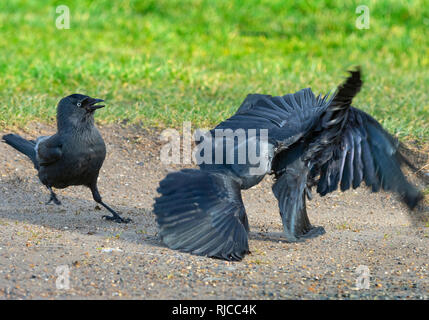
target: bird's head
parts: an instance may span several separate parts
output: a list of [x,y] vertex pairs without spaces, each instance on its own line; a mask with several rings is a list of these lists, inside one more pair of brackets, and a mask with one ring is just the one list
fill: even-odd
[[95,110],[105,107],[99,103],[105,100],[93,98],[85,95],[79,94],[72,94],[60,100],[57,110],[57,120],[59,126],[64,125],[67,123],[77,126],[88,122],[93,124],[93,117]]

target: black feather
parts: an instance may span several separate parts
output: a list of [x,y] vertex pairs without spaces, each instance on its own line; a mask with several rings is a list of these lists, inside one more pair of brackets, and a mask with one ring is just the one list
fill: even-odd
[[39,164],[36,158],[35,143],[34,141],[27,140],[15,134],[8,134],[3,136],[3,140],[8,144],[20,152],[26,155],[33,163],[36,169],[38,169]]
[[186,169],[181,171],[169,174],[160,184],[158,192],[162,195],[155,200],[154,209],[160,229],[160,235],[164,243],[170,248],[192,253],[198,255],[203,255],[230,260],[240,260],[249,252],[247,234],[249,228],[245,211],[241,198],[240,185],[229,174],[215,173],[192,169]]

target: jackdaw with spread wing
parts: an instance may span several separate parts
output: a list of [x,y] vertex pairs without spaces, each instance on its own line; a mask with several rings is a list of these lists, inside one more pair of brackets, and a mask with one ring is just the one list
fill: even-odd
[[[168,174],[160,183],[158,191],[162,195],[155,200],[154,211],[160,230],[160,237],[168,247],[190,253],[229,260],[241,260],[249,251],[248,240],[249,226],[240,190],[249,188],[260,182],[266,174],[272,174],[276,177],[272,190],[278,201],[285,236],[291,243],[325,234],[323,227],[312,226],[306,213],[306,198],[311,198],[311,188],[316,187],[317,192],[323,196],[339,188],[343,191],[360,186],[363,181],[375,192],[382,189],[398,193],[410,209],[414,208],[422,198],[422,194],[408,182],[399,166],[404,162],[408,164],[398,150],[398,142],[376,120],[366,113],[351,106],[353,97],[360,91],[362,84],[360,68],[352,72],[332,97],[315,96],[309,87],[294,93],[276,97],[260,94],[249,94],[235,114],[220,124],[208,135],[212,138],[212,156],[219,153],[215,146],[222,146],[222,161],[216,161],[215,157],[202,157],[211,160],[199,163],[200,169],[187,169]],[[250,137],[250,131],[268,129],[268,137],[265,148],[259,147],[262,171],[254,170],[256,165],[249,161],[242,163],[238,161],[240,146],[246,145],[248,149],[259,145],[263,146],[262,135]],[[216,141],[217,130],[235,132],[243,129],[247,134],[246,142],[227,144],[224,137]],[[235,161],[225,161],[227,151],[232,151]],[[203,147],[201,153],[208,152]]]
[[130,219],[124,219],[115,211],[103,202],[97,187],[98,176],[106,155],[106,148],[103,138],[94,124],[94,114],[96,110],[105,106],[99,104],[102,100],[79,94],[73,94],[62,99],[59,103],[57,109],[57,133],[51,136],[41,136],[34,141],[25,139],[15,134],[8,134],[3,137],[3,141],[30,158],[38,172],[39,180],[50,190],[50,198],[47,204],[52,202],[58,205],[61,204],[52,188],[62,189],[74,185],[82,185],[90,188],[94,200],[108,210],[113,216],[103,216],[103,218],[117,222],[124,223],[130,222]]

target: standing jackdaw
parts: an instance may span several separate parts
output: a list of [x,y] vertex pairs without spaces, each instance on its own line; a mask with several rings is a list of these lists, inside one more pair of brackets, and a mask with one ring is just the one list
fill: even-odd
[[102,137],[94,124],[94,111],[105,106],[99,104],[102,100],[79,94],[73,94],[64,98],[59,102],[57,110],[57,133],[51,136],[41,136],[34,141],[25,139],[15,134],[8,134],[3,136],[3,140],[17,150],[29,157],[38,171],[39,180],[50,190],[50,198],[47,203],[54,202],[57,206],[61,204],[52,188],[62,189],[74,185],[84,185],[91,189],[94,200],[111,212],[113,216],[103,216],[105,219],[121,223],[128,223],[132,219],[124,219],[115,211],[103,202],[97,187],[98,176],[106,155],[106,147]]

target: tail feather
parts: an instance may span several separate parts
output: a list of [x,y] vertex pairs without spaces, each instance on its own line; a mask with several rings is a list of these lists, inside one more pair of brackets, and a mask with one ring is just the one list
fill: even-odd
[[23,138],[18,135],[14,134],[7,134],[2,137],[5,143],[6,143],[27,156],[33,163],[36,168],[38,168],[38,163],[37,161],[35,147],[36,145],[34,141],[30,141]]
[[351,105],[353,98],[358,94],[362,87],[361,72],[360,67],[357,67],[357,69],[353,71],[349,71],[350,75],[346,80],[346,81],[339,86],[335,95],[322,120],[322,127],[326,129],[327,128],[331,128],[338,125],[342,128],[347,119],[348,111]]
[[353,99],[361,89],[363,83],[361,77],[361,71],[359,66],[355,69],[357,70],[349,71],[350,75],[345,82],[338,86],[337,92],[324,113],[321,118],[319,126],[315,129],[313,140],[309,142],[309,147],[303,158],[305,160],[313,159],[313,160],[318,158],[320,163],[324,163],[327,159],[320,158],[322,152],[326,155],[328,155],[325,149],[331,145],[336,144],[341,137],[344,127],[348,120],[352,101]]

